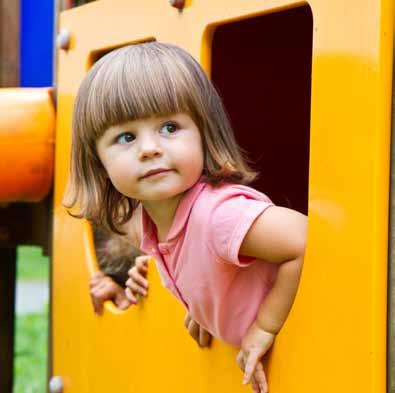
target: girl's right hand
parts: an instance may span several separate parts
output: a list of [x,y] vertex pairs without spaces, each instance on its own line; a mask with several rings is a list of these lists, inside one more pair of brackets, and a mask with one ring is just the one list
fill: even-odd
[[148,262],[150,258],[149,256],[140,256],[135,259],[135,266],[131,268],[128,272],[129,279],[125,282],[126,288],[125,293],[127,297],[131,303],[136,304],[139,296],[147,296],[148,282],[146,278],[148,270]]
[[93,307],[94,311],[97,315],[101,315],[103,311],[103,306],[105,302],[110,300],[114,302],[118,309],[123,310],[127,309],[130,305],[129,301],[125,295],[124,288],[118,285],[111,277],[107,276],[103,273],[101,271],[97,271],[90,279],[90,294]]

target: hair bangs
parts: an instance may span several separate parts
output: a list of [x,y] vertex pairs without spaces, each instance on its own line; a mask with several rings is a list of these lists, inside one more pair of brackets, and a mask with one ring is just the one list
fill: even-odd
[[115,59],[112,52],[98,61],[91,70],[91,77],[86,82],[90,84],[85,87],[87,94],[85,102],[80,105],[77,101],[75,108],[81,115],[77,117],[85,122],[85,130],[91,133],[90,138],[97,139],[110,127],[130,121],[152,117],[166,116],[173,113],[186,112],[195,117],[197,104],[196,97],[190,91],[196,89],[196,82],[190,72],[173,58],[158,51],[157,56],[147,55],[134,52],[144,52],[144,45],[138,45],[130,47],[123,48]]

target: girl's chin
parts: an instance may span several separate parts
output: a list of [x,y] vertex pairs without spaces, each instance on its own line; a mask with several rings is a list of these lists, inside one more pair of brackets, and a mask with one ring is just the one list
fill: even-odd
[[171,178],[162,178],[161,181],[153,182],[150,184],[146,183],[142,185],[141,190],[136,190],[138,195],[131,196],[131,198],[140,200],[141,201],[162,201],[174,198],[183,194],[191,188],[195,184],[198,179],[197,178],[195,182],[191,181],[179,181],[179,179]]

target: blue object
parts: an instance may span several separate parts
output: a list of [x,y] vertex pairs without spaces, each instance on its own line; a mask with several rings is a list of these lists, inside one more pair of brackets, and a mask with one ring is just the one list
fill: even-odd
[[20,0],[20,86],[27,87],[41,87],[53,85],[53,66],[54,44],[54,8],[55,0]]

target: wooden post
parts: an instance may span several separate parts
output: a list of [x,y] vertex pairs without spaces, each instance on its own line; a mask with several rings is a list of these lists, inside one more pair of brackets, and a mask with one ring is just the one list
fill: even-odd
[[15,87],[19,86],[19,18],[19,1],[14,1],[0,0],[0,87]]
[[[6,393],[11,393],[13,389],[14,342],[15,291],[16,269],[16,248],[14,244],[6,248],[0,248],[0,355],[0,391]],[[19,86],[19,6],[19,1],[14,1],[0,0],[0,87],[15,87]],[[0,214],[4,209],[0,207]]]
[[16,261],[16,247],[10,248],[0,248],[0,349],[0,391],[6,393],[11,393],[13,385],[14,334],[15,295]]

